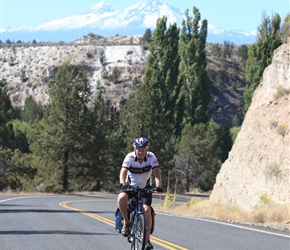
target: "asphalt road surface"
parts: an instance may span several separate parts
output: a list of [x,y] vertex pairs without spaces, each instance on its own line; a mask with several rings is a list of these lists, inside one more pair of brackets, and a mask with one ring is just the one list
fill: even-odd
[[[113,194],[105,194],[101,195],[82,195],[60,196],[49,196],[3,197],[0,201],[0,250],[94,250],[109,250],[130,249],[130,245],[125,237],[115,231],[114,226],[114,216],[117,196]],[[201,219],[182,217],[157,213],[155,230],[150,240],[154,246],[154,250],[166,249],[215,250],[290,250],[290,237],[289,233],[246,226]],[[160,200],[156,197],[152,202],[160,205]]]

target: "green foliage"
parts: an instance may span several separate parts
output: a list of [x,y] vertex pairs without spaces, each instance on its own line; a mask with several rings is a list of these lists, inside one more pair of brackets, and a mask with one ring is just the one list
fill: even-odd
[[7,188],[18,191],[21,191],[27,189],[34,177],[38,169],[36,169],[27,164],[27,156],[22,154],[20,151],[16,150],[12,151],[11,149],[0,149],[0,175],[1,173],[0,191],[1,191]]
[[13,126],[10,122],[14,117],[14,111],[12,105],[3,82],[1,80],[0,82],[0,136],[0,149],[3,148],[15,148],[14,137],[13,130]]
[[150,28],[147,28],[142,38],[140,38],[140,43],[143,44],[150,44],[152,42],[153,38],[152,32]]
[[286,122],[278,125],[277,130],[278,134],[282,135],[284,137],[288,132],[289,124]]
[[89,112],[87,107],[91,94],[86,77],[77,67],[65,62],[58,70],[54,78],[49,83],[49,93],[51,101],[47,108],[43,122],[36,124],[34,128],[29,135],[29,142],[31,146],[31,150],[37,155],[46,158],[51,170],[55,168],[63,170],[61,175],[62,191],[68,191],[70,174],[74,175],[82,164],[82,154],[86,151],[90,136],[89,131],[92,129],[87,122],[90,120]]
[[149,47],[150,52],[147,59],[147,64],[145,72],[144,82],[139,87],[136,92],[131,95],[121,111],[120,122],[122,126],[122,133],[125,139],[126,145],[132,145],[133,139],[139,136],[143,136],[149,139],[151,146],[151,150],[157,155],[158,159],[162,164],[162,174],[166,176],[167,172],[173,168],[173,163],[174,145],[175,139],[173,133],[177,134],[176,130],[180,130],[181,118],[179,115],[180,106],[178,101],[180,90],[180,86],[176,84],[177,80],[179,63],[178,48],[179,34],[179,30],[175,24],[171,25],[167,28],[167,18],[164,17],[157,20],[156,28],[154,32],[154,38]]
[[234,44],[229,41],[224,41],[224,43],[222,47],[222,54],[224,58],[229,57],[229,58],[231,57],[234,46]]
[[235,115],[232,120],[232,125],[233,127],[237,127],[241,125],[241,122],[238,116],[236,115]]
[[277,90],[274,96],[275,100],[276,100],[282,97],[290,94],[290,88],[284,88],[280,85],[278,85],[276,89]]
[[147,59],[147,63],[144,80],[144,84],[148,86],[147,90],[149,95],[153,97],[152,99],[155,103],[156,112],[163,113],[167,121],[174,131],[176,135],[180,129],[181,119],[179,110],[183,109],[178,101],[181,87],[177,82],[179,62],[178,48],[179,36],[179,30],[175,24],[171,25],[167,28],[167,18],[164,17],[157,20],[156,28],[154,32],[154,38],[149,47],[150,53]]
[[25,122],[21,122],[20,120],[14,120],[13,123],[13,127],[15,139],[16,147],[18,149],[23,153],[28,153],[30,152],[27,138],[27,134],[30,129],[30,128],[29,124]]
[[242,60],[247,60],[248,56],[248,46],[244,45],[243,45],[239,46],[239,47],[237,51],[237,55],[242,58],[244,59]]
[[25,101],[25,105],[23,110],[21,114],[21,117],[24,122],[32,123],[33,122],[36,120],[38,120],[42,119],[43,115],[43,107],[41,103],[36,103],[32,96],[27,96],[26,100]]
[[102,66],[105,66],[107,60],[105,52],[105,49],[101,49],[99,52],[99,60]]
[[[18,147],[20,147],[18,143],[19,134],[14,131],[15,128],[13,120],[15,116],[10,100],[3,83],[0,81],[0,177],[1,175],[0,190],[8,188],[14,189],[21,190],[22,186],[22,179],[33,178],[33,174],[30,167],[26,167],[25,162],[21,160],[22,158],[20,152],[15,149]],[[27,144],[25,147],[27,148]]]
[[174,141],[172,137],[172,129],[165,116],[164,113],[156,112],[158,103],[158,98],[150,95],[147,85],[141,84],[139,88],[132,94],[130,96],[125,105],[120,112],[120,134],[121,134],[125,144],[127,146],[126,151],[132,150],[132,143],[135,138],[141,136],[146,137],[150,142],[150,150],[155,153],[160,163],[162,163],[162,175],[167,176],[167,171],[173,168]]
[[39,170],[33,182],[34,187],[38,190],[45,188],[46,192],[79,191],[86,190],[99,191],[103,188],[110,191],[115,190],[118,177],[118,173],[115,169],[121,162],[119,149],[122,145],[120,139],[116,133],[119,124],[118,111],[112,108],[108,108],[108,104],[103,98],[101,90],[94,101],[94,106],[89,108],[89,104],[92,96],[88,81],[85,74],[76,66],[69,63],[64,63],[58,70],[55,76],[49,83],[49,93],[52,100],[47,106],[42,120],[36,120],[32,123],[27,135],[30,147],[34,157],[33,165]]
[[218,57],[222,56],[221,55],[221,49],[222,49],[220,45],[217,43],[216,43],[212,45],[212,54]]
[[282,42],[284,43],[288,43],[286,42],[290,41],[290,12],[284,19],[283,25],[281,30],[281,34]]
[[230,134],[233,145],[239,132],[241,128],[239,125],[239,127],[235,126],[230,129]]
[[176,177],[178,181],[178,185],[179,191],[184,191],[182,190],[190,191],[191,188],[198,188],[204,191],[211,190],[215,182],[215,178],[220,168],[222,163],[227,157],[227,153],[231,145],[230,139],[228,133],[217,124],[211,120],[208,124],[204,124],[200,123],[193,126],[188,125],[183,129],[181,139],[175,159],[176,164],[174,171]]
[[183,124],[189,124],[194,125],[194,124],[206,122],[208,119],[206,112],[210,97],[206,80],[206,58],[205,49],[207,33],[207,20],[201,20],[199,10],[193,6],[193,11],[194,17],[190,17],[188,14],[188,10],[185,12],[186,20],[183,20],[180,38],[179,54],[180,56],[180,63],[178,79],[178,84],[182,86],[182,98],[184,101],[185,108],[184,109]]
[[0,191],[2,191],[6,188],[9,187],[9,179],[10,173],[9,171],[11,163],[11,155],[12,153],[10,149],[4,149],[0,147],[0,181]]
[[250,45],[248,51],[248,58],[246,62],[246,70],[245,68],[246,79],[249,83],[244,93],[244,110],[247,111],[251,103],[252,97],[255,90],[259,84],[262,75],[264,70],[271,62],[273,54],[275,49],[281,45],[280,23],[281,21],[279,14],[275,14],[271,20],[267,17],[263,19],[262,23],[258,29],[258,41],[254,44]]

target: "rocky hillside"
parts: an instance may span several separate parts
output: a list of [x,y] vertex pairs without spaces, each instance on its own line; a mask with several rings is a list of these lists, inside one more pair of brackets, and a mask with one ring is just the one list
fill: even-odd
[[247,210],[252,210],[258,203],[272,202],[286,204],[290,204],[290,100],[290,43],[283,45],[276,50],[271,64],[265,70],[259,86],[256,90],[253,97],[252,103],[245,117],[241,130],[238,135],[227,160],[223,164],[219,173],[212,193],[209,199],[224,204],[235,204]]
[[[36,100],[42,103],[46,103],[50,100],[47,94],[47,83],[55,74],[59,66],[66,61],[70,61],[74,64],[81,66],[87,73],[94,93],[101,88],[105,91],[105,95],[111,102],[114,106],[121,107],[129,96],[132,91],[135,91],[141,81],[145,71],[147,57],[149,52],[148,47],[140,45],[140,36],[124,37],[118,36],[106,38],[92,34],[88,35],[70,44],[63,43],[15,44],[1,44],[0,51],[1,55],[0,62],[1,73],[2,79],[7,86],[13,105],[23,107],[25,100],[28,95],[32,95]],[[209,108],[209,114],[215,121],[224,126],[230,127],[232,120],[235,115],[242,121],[243,117],[242,109],[243,105],[243,91],[246,84],[244,77],[244,62],[242,58],[236,55],[238,46],[232,46],[229,52],[226,56],[222,54],[222,46],[215,44],[207,44],[207,56],[209,77],[208,82],[212,98]]]

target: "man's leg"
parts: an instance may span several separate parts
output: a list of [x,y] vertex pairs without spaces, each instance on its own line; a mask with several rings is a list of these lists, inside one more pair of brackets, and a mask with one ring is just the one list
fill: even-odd
[[128,196],[125,192],[121,192],[120,194],[119,192],[118,199],[118,206],[124,219],[125,224],[126,223],[129,223],[128,212],[127,208]]
[[152,224],[151,206],[152,202],[152,193],[147,193],[149,194],[144,194],[143,199],[143,208],[145,217],[146,225],[146,244],[144,250],[149,250],[153,249],[153,247],[150,241],[150,236]]
[[126,237],[127,236],[129,235],[131,229],[131,225],[128,217],[128,213],[127,204],[129,198],[127,193],[121,192],[118,196],[118,206],[120,210],[124,220],[124,224],[121,230],[121,234]]
[[150,235],[152,224],[151,207],[148,205],[143,205],[145,217],[146,225],[146,242],[150,241]]

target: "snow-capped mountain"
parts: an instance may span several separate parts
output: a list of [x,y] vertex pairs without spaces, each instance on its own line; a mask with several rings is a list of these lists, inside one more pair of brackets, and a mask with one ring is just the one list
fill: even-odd
[[[89,33],[92,33],[104,36],[112,36],[117,34],[124,35],[143,35],[148,27],[153,31],[156,25],[157,19],[166,16],[168,24],[176,23],[179,27],[184,17],[183,12],[179,9],[169,5],[159,0],[143,0],[121,11],[116,9],[108,3],[102,1],[92,6],[87,10],[80,13],[80,14],[51,21],[39,25],[34,27],[21,27],[12,29],[2,30],[2,39],[4,43],[7,40],[28,42],[34,39],[37,41],[64,42],[71,42]],[[219,30],[209,23],[208,28],[208,42],[215,42],[222,43],[228,41],[238,44],[253,43],[255,38],[255,34],[246,34],[240,31]]]

